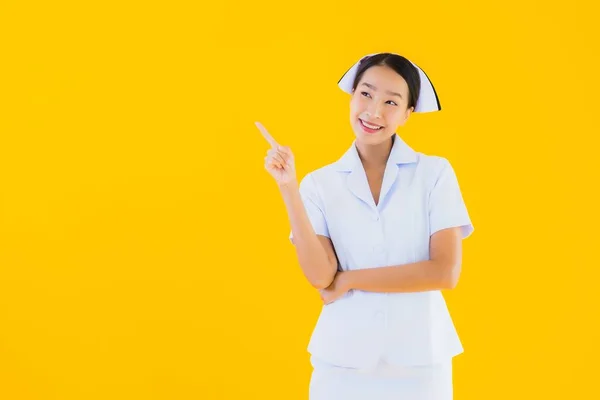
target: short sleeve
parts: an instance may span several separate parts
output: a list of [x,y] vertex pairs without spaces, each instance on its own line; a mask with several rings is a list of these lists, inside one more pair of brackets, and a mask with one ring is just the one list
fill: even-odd
[[[325,215],[322,201],[317,191],[316,183],[313,174],[308,174],[300,183],[299,187],[300,195],[309,219],[316,234],[328,237],[330,237]],[[293,232],[290,231],[289,238],[293,244]]]
[[440,230],[453,227],[461,227],[463,239],[469,237],[474,230],[474,228],[464,201],[455,172],[448,160],[441,158],[442,162],[442,166],[430,194],[429,205],[429,214],[430,236]]

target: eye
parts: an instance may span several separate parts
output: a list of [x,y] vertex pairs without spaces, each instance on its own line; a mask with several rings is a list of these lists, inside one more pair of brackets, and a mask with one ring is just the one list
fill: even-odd
[[394,102],[390,100],[390,101],[387,102],[390,103],[395,106],[397,106],[397,103]]
[[361,95],[370,97],[370,94],[367,92],[361,92]]

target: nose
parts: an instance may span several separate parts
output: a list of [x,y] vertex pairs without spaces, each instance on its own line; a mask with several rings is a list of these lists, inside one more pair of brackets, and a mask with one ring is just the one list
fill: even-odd
[[369,106],[367,112],[368,110],[368,114],[374,118],[381,118],[381,108],[382,108],[381,104],[380,104],[376,102],[372,102]]

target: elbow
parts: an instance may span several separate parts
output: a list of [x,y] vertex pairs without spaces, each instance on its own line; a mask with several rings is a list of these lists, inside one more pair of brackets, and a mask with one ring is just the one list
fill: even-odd
[[320,290],[324,289],[330,286],[334,280],[337,274],[337,263],[328,262],[328,263],[323,265],[319,265],[319,268],[316,268],[309,271],[305,269],[305,275],[307,279],[313,288]]
[[309,281],[310,283],[315,289],[320,290],[324,289],[330,286],[333,281],[333,277],[317,277],[319,278],[310,279]]
[[440,282],[441,289],[450,290],[455,289],[458,284],[460,276],[461,268],[460,263],[453,263],[447,264],[442,266],[442,270]]
[[309,279],[310,284],[317,290],[321,290],[326,288],[330,286],[333,282],[337,273],[337,269],[331,269],[324,273],[318,274]]
[[455,289],[458,284],[458,278],[452,278],[446,282],[445,289],[447,290],[451,290]]

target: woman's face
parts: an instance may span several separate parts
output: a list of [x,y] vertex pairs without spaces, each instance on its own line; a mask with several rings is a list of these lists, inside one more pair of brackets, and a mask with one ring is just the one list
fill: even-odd
[[350,121],[358,141],[368,144],[379,144],[392,137],[398,127],[404,125],[414,108],[407,109],[409,90],[406,81],[392,69],[386,66],[373,66],[364,72],[351,98],[350,110]]

